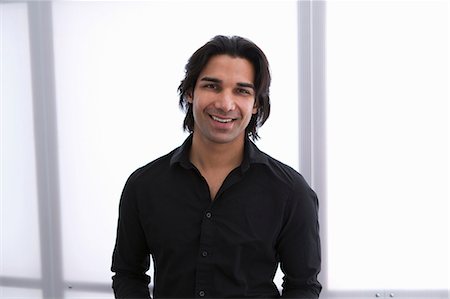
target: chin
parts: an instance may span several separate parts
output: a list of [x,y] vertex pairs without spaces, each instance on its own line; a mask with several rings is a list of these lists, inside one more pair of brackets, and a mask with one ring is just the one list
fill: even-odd
[[208,138],[212,143],[221,144],[226,144],[231,143],[237,139],[235,138],[230,138],[232,137],[227,138],[225,137],[221,138],[217,137],[211,137],[213,138]]
[[224,134],[210,134],[207,138],[210,142],[218,144],[225,144],[232,143],[241,139],[244,136],[241,134],[236,135]]

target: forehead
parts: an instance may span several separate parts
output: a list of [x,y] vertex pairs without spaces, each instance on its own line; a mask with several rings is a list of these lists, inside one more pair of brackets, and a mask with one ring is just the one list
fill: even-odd
[[201,72],[198,79],[200,79],[204,76],[212,77],[216,77],[219,79],[224,80],[228,79],[229,80],[245,81],[253,84],[254,78],[254,69],[252,63],[248,60],[244,58],[238,57],[233,57],[229,55],[223,54],[219,54],[211,57]]

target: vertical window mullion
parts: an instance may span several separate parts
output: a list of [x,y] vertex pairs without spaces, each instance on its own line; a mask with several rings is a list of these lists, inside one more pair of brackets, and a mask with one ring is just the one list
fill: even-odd
[[30,38],[31,72],[34,119],[35,143],[38,199],[39,223],[42,271],[43,298],[63,298],[61,234],[59,203],[59,185],[58,152],[55,91],[54,84],[54,67],[52,25],[52,2],[48,1],[28,2],[29,33]]

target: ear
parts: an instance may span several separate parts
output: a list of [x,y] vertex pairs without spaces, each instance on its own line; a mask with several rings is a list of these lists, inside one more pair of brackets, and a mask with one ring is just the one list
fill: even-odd
[[192,91],[188,91],[186,94],[186,98],[188,103],[192,104],[193,102],[193,95]]
[[258,108],[258,103],[255,99],[254,105],[252,110],[252,114],[257,114]]

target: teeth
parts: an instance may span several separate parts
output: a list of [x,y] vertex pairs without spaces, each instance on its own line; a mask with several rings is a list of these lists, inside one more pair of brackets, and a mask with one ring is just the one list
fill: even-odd
[[234,119],[222,119],[215,116],[211,116],[213,120],[223,123],[227,123],[232,121]]

